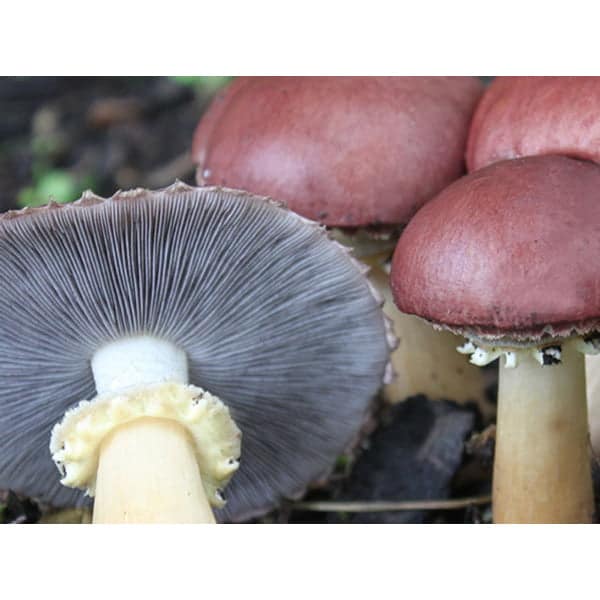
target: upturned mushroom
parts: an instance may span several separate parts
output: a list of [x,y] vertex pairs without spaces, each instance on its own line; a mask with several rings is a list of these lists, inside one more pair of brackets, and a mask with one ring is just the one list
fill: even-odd
[[499,162],[473,173],[452,184],[427,205],[411,221],[400,240],[393,258],[391,284],[395,300],[402,311],[420,316],[429,323],[462,334],[470,340],[460,349],[479,366],[501,357],[496,448],[493,485],[493,513],[495,522],[554,523],[590,522],[594,510],[591,478],[585,387],[584,353],[597,353],[600,346],[600,270],[597,258],[600,252],[600,166],[559,156],[543,156]]
[[404,315],[395,309],[388,286],[389,261],[400,231],[421,205],[463,173],[466,139],[470,118],[483,87],[476,78],[460,77],[240,77],[216,97],[195,131],[192,154],[197,166],[197,183],[238,187],[284,200],[293,211],[328,226],[337,240],[355,249],[355,255],[371,267],[370,278],[387,300],[383,308],[393,321],[399,344],[391,359],[399,378],[385,388],[385,394],[391,402],[421,393],[433,398],[449,398],[460,401],[475,400],[485,407],[484,376],[454,352],[458,339],[450,332],[435,332],[411,316]]
[[[475,170],[497,161],[519,157],[536,155],[559,154],[600,163],[600,77],[499,77],[487,88],[475,113],[469,134],[467,160],[469,170]],[[591,440],[595,452],[600,456],[600,356],[586,356],[587,390]]]
[[[134,190],[103,199],[89,193],[73,205],[56,205],[8,213],[0,217],[0,425],[0,487],[10,488],[58,506],[86,502],[78,487],[95,496],[94,522],[213,522],[213,506],[219,521],[239,521],[264,513],[286,498],[297,498],[310,483],[327,474],[338,455],[357,437],[384,374],[388,355],[386,324],[378,302],[357,263],[317,225],[264,198],[221,188],[198,189],[178,184],[161,191]],[[223,487],[237,470],[224,508]]]

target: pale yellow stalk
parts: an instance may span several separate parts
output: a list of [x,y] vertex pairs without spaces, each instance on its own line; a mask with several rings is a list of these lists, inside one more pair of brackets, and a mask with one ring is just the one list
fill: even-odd
[[529,351],[518,352],[518,365],[514,368],[500,367],[497,432],[493,486],[493,516],[496,523],[588,523],[592,521],[594,507],[591,477],[584,362],[583,355],[566,343],[562,348],[561,363],[542,367]]
[[215,519],[206,496],[196,458],[193,442],[184,427],[173,420],[153,418],[140,418],[118,427],[108,435],[101,445],[97,476],[93,523],[214,523]]

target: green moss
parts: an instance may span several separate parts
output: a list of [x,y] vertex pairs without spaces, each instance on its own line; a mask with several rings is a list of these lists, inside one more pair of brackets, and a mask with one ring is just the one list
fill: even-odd
[[34,185],[23,188],[18,195],[18,205],[22,207],[31,207],[40,206],[46,204],[52,200],[59,203],[66,203],[71,202],[77,199],[86,188],[93,187],[93,180],[89,177],[77,177],[66,170],[52,169],[41,173],[36,179]]

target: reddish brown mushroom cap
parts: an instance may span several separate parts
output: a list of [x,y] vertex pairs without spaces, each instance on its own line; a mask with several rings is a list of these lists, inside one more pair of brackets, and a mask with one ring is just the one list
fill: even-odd
[[216,98],[196,130],[192,153],[198,166],[197,179],[200,184],[218,184],[238,187],[284,200],[293,211],[331,226],[351,227],[404,224],[424,202],[463,173],[466,138],[471,116],[482,89],[478,79],[466,77],[261,77],[238,79]]
[[504,341],[538,340],[543,336],[567,336],[574,332],[586,333],[600,326],[600,166],[559,156],[541,156],[500,162],[464,177],[450,186],[424,207],[411,221],[401,237],[393,257],[391,283],[395,301],[400,309],[467,335]]
[[496,79],[486,91],[477,108],[470,131],[467,152],[467,165],[470,172],[497,161],[520,157],[544,154],[560,154],[600,162],[600,77],[506,77]]

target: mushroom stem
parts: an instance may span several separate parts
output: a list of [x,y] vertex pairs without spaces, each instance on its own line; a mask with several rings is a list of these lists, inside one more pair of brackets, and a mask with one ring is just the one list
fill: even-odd
[[[183,426],[172,420],[157,418],[141,418],[116,428],[102,443],[100,449],[93,523],[215,523],[214,517],[205,493],[192,442]],[[167,342],[147,336],[123,338],[106,345],[94,355],[92,366],[97,389],[99,393],[167,379],[187,383],[187,359],[184,353]]]
[[493,514],[495,523],[590,523],[593,515],[593,495],[591,477],[586,398],[584,356],[568,344],[563,344],[560,363],[541,367],[530,351],[519,351],[517,367],[513,368],[500,367],[496,448],[493,485]]
[[435,330],[430,324],[415,316],[402,313],[395,307],[389,285],[389,277],[380,267],[365,260],[372,267],[368,277],[385,299],[383,311],[393,323],[394,333],[399,341],[399,346],[391,353],[391,361],[394,371],[398,376],[394,381],[384,387],[384,396],[388,402],[395,403],[422,393],[432,400],[448,399],[461,403],[476,402],[485,420],[492,419],[495,409],[486,401],[486,376],[482,370],[468,362],[467,358],[456,352],[456,348],[463,342],[462,338],[447,331]]
[[172,420],[155,418],[141,418],[116,428],[102,443],[100,451],[93,519],[93,523],[215,523],[214,517],[205,493],[196,459],[192,441],[184,427]]
[[588,408],[588,414],[592,451],[598,456],[600,456],[600,355],[585,355]]

